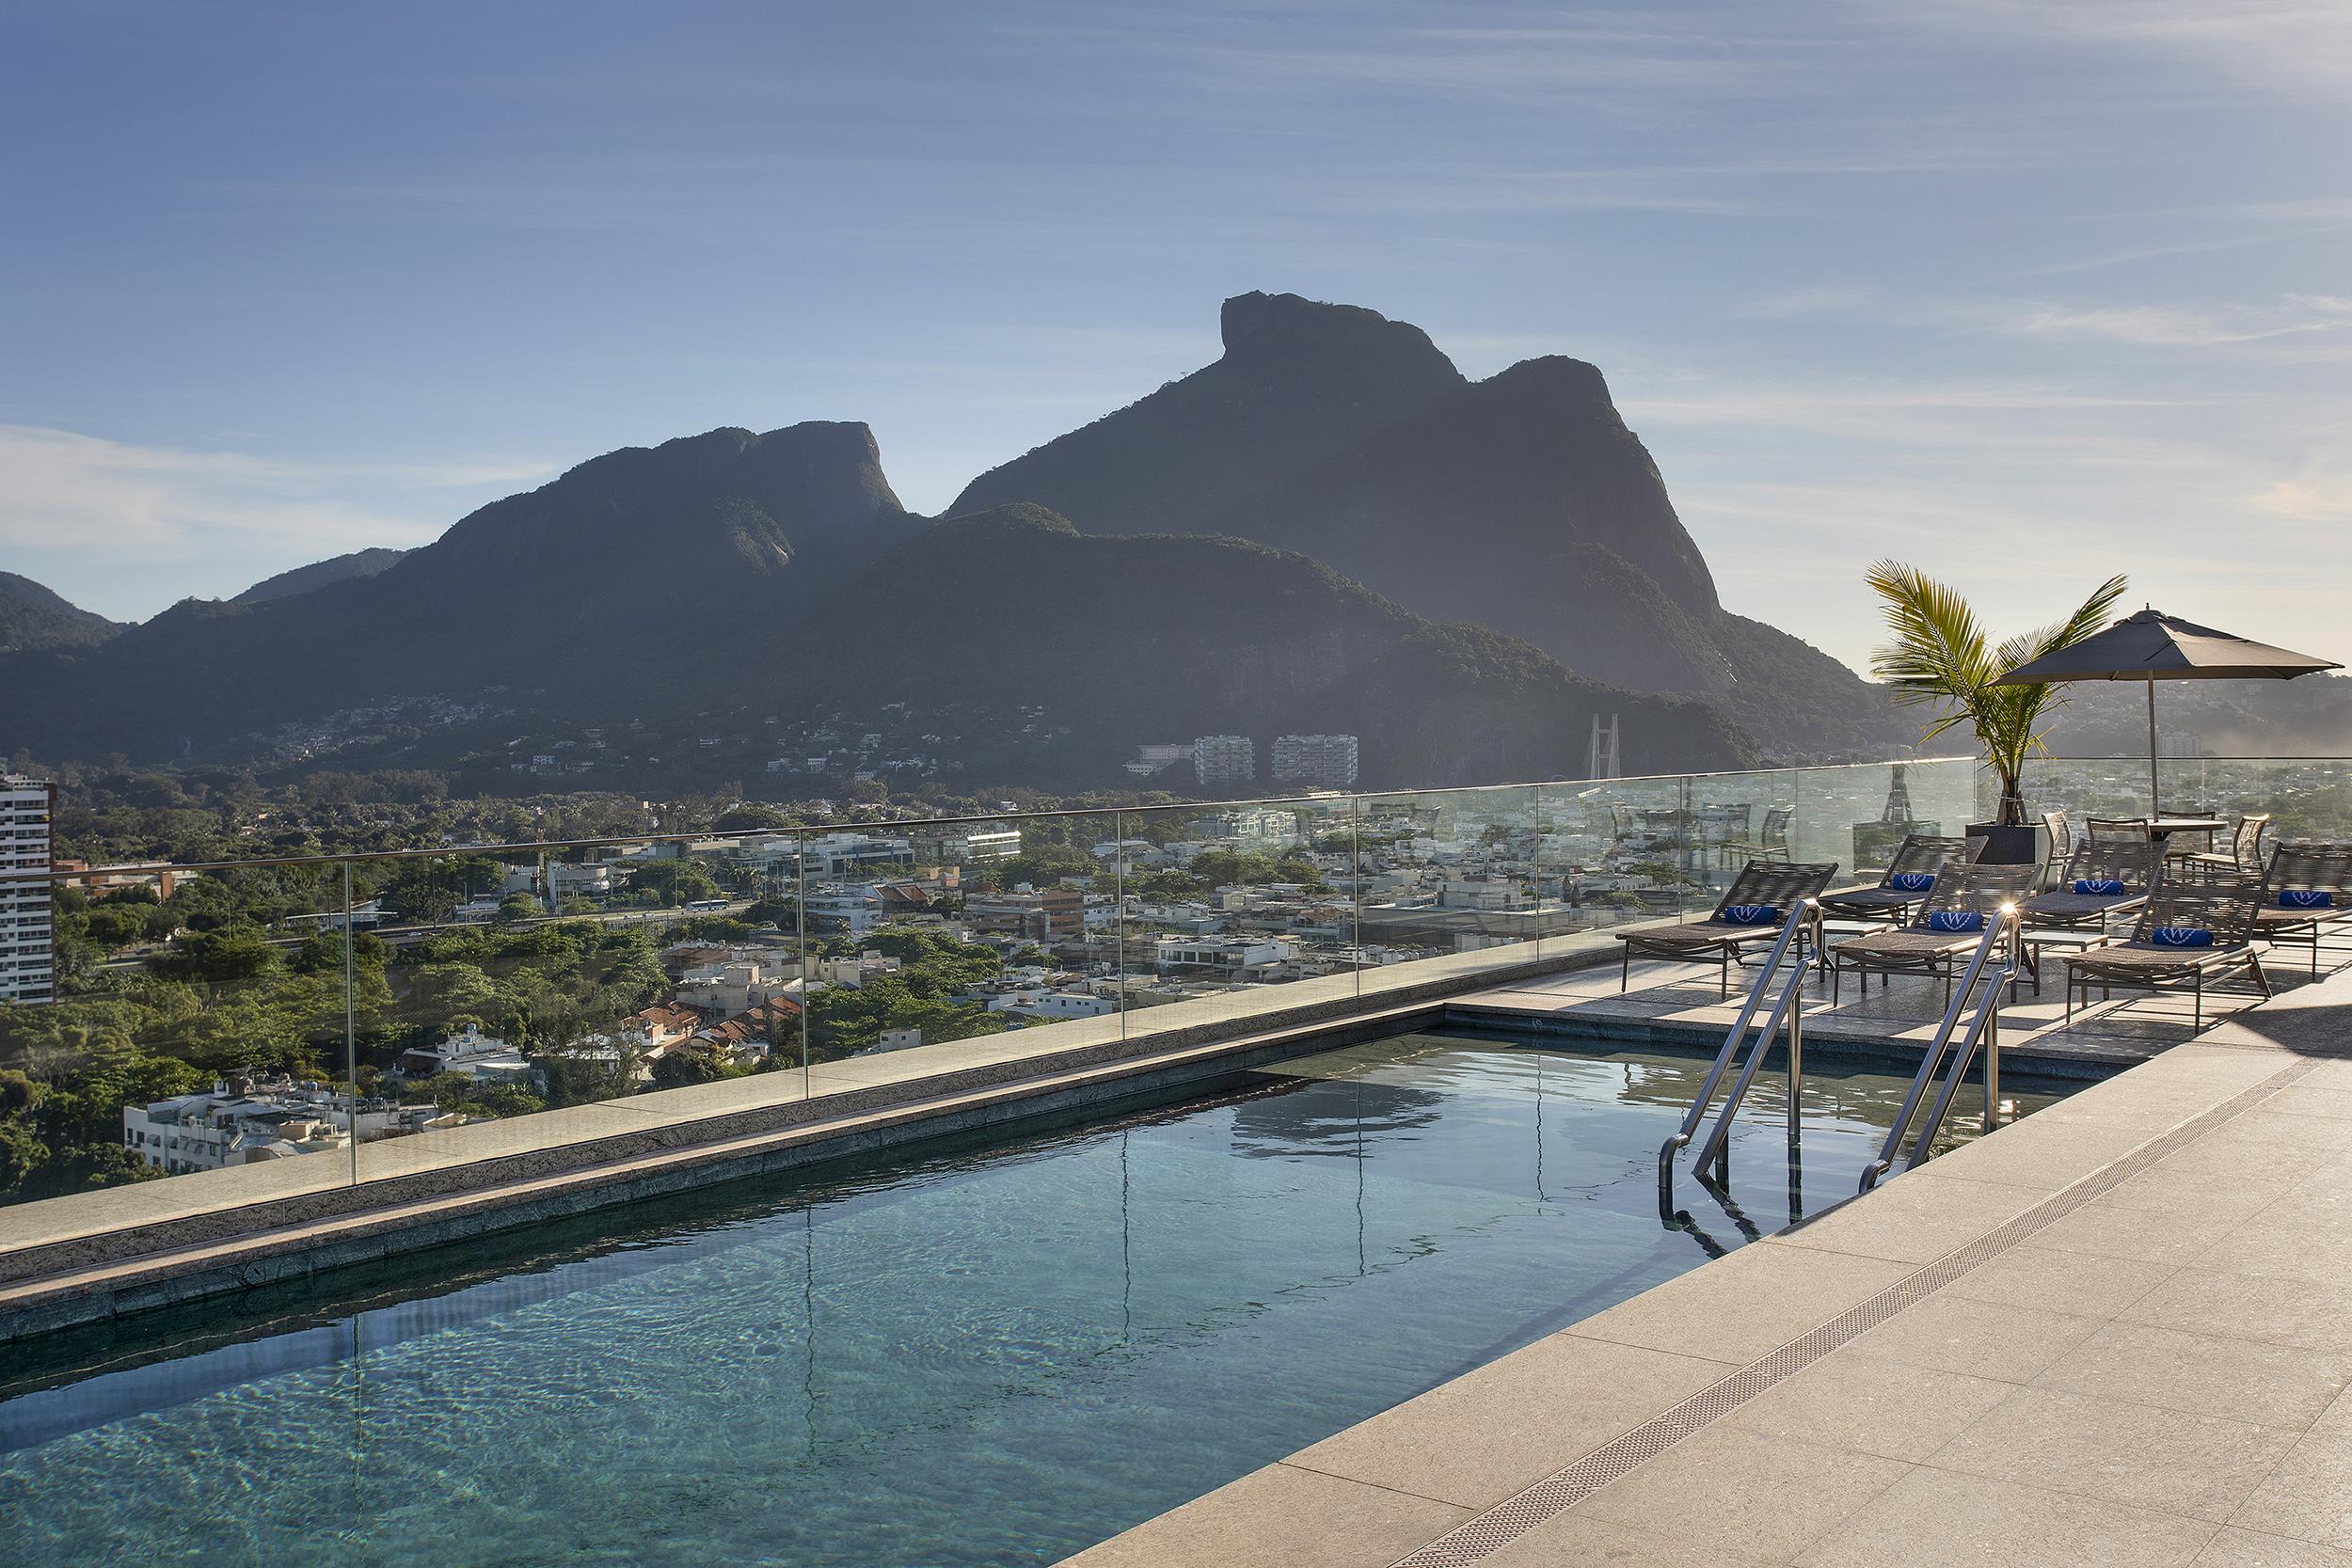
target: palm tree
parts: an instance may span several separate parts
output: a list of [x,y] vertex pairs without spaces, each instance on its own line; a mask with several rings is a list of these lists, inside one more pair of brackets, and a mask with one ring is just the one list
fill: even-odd
[[2020,783],[2025,763],[2042,747],[2039,729],[2045,714],[2065,702],[2047,685],[2000,686],[1993,684],[2009,670],[2076,642],[2103,628],[2128,583],[2122,574],[2109,578],[2062,622],[1991,644],[1974,610],[1956,590],[1896,561],[1881,560],[1868,568],[1867,581],[1883,601],[1882,610],[1891,641],[1872,653],[1872,673],[1892,687],[1895,702],[1907,705],[1936,704],[1947,707],[1922,733],[1922,744],[1966,721],[1971,725],[2001,788],[1998,823],[2022,826],[2027,819]]

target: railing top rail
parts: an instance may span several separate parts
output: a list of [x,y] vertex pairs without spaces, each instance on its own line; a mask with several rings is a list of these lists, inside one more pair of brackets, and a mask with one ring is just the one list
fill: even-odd
[[1891,758],[1883,761],[1592,779],[1572,779],[1378,791],[1342,791],[1252,799],[1013,810],[874,822],[836,821],[787,828],[628,834],[581,839],[536,840],[267,857],[200,863],[137,863],[119,868],[98,866],[64,871],[0,871],[0,881],[73,882],[128,870],[194,874],[246,868],[312,866],[441,857],[486,857],[655,844],[688,844],[716,838],[749,841],[860,832],[882,836],[935,829],[1130,814],[1202,813],[1252,808],[1310,807],[1335,803],[1417,800],[1437,797],[1565,787],[1592,790],[1620,785],[1750,778],[1880,768],[1975,762],[1974,756]]

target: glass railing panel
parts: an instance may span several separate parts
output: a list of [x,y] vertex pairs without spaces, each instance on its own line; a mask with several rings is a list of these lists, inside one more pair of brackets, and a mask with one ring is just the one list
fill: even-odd
[[[344,1072],[340,869],[329,865],[278,865],[189,874],[152,865],[0,884],[0,1203],[19,1204],[160,1181],[176,1189],[144,1212],[192,1212],[348,1180],[349,1100],[339,1090]],[[43,1239],[11,1224],[10,1240]],[[72,1212],[56,1216],[72,1234]]]
[[[2352,841],[2352,759],[2317,756],[2184,757],[2159,759],[2159,800],[2166,815],[2210,815],[2232,821],[2244,815],[2269,815],[2273,840]],[[2058,757],[2037,761],[2028,772],[2028,787],[2040,808],[2062,807],[2073,814],[2077,838],[2088,816],[2137,817],[2149,811],[2148,763],[2144,757],[2101,758]]]
[[1271,802],[1135,808],[1120,814],[1136,856],[1119,919],[1129,1032],[1185,1027],[1294,1003],[1352,996],[1365,958],[1356,912],[1361,855],[1355,797],[1330,796]]
[[1549,814],[1539,785],[1367,795],[1359,805],[1362,895],[1359,923],[1365,993],[1418,981],[1523,963],[1540,956],[1545,931],[1563,932],[1570,923],[1557,810]]
[[1119,1036],[1117,899],[1123,867],[1116,813],[1012,815],[986,821],[877,828],[872,834],[908,843],[904,863],[846,861],[814,833],[807,874],[812,990],[808,1005],[811,1092],[820,1093],[966,1067]]
[[[355,1010],[363,1139],[353,1164],[363,1180],[647,1130],[691,1109],[685,1101],[647,1101],[658,1091],[695,1091],[701,1114],[802,1094],[805,1063],[802,834],[767,832],[469,852],[357,864],[357,874],[372,882],[354,920],[377,919],[381,958],[358,964]],[[393,1108],[388,1118],[364,1114],[371,1100]],[[364,923],[356,945],[372,942]]]
[[1677,916],[1711,903],[1703,873],[1709,858],[1691,778],[1681,776],[1594,781],[1560,785],[1554,829],[1560,837],[1565,895],[1585,917],[1599,925]]
[[1905,835],[1961,836],[1970,825],[1991,819],[1997,791],[1985,788],[1978,767],[1968,761],[1925,760],[1799,769],[1795,788],[1798,809],[1792,835],[1792,858],[1802,862],[1836,864],[1841,868],[1834,885],[1871,882],[1881,877]]

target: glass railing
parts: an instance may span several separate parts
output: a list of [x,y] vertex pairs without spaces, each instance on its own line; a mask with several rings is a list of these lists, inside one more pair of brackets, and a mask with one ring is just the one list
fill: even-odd
[[[1434,987],[1613,948],[1611,927],[1704,911],[1752,858],[1837,863],[1850,879],[1874,877],[1905,832],[1956,832],[1991,815],[1992,787],[1971,760],[1947,760],[892,822],[756,832],[55,874],[50,926],[56,1000],[0,1006],[0,1247],[59,1238],[127,1211],[91,1202],[97,1193],[145,1181],[141,1214],[184,1213],[606,1139],[617,1156],[663,1148],[680,1124],[966,1073],[984,1083],[1017,1059],[1096,1061],[1105,1046]],[[2165,763],[2168,804],[2272,812],[2289,836],[2352,836],[2352,764],[2329,758]],[[2144,809],[2145,762],[2038,762],[2028,789],[2080,814]]]
[[[2161,808],[2167,815],[2207,816],[2232,821],[2246,815],[2269,815],[2271,839],[2352,841],[2352,760],[2339,757],[2274,756],[2159,758],[2156,780]],[[2145,758],[2049,758],[2032,763],[2025,784],[2036,810],[2065,808],[2078,826],[2086,816],[2141,816],[2150,810],[2149,765]]]

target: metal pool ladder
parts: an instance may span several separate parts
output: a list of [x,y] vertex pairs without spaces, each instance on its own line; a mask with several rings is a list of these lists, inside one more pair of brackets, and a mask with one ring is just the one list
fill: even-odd
[[[1994,1130],[1999,1100],[1999,1010],[2018,974],[2020,959],[2020,915],[2014,905],[2004,905],[1988,918],[1983,934],[1934,1034],[1879,1155],[1864,1167],[1857,1191],[1867,1194],[1894,1165],[1907,1132],[1947,1056],[1950,1065],[1903,1168],[1912,1170],[1926,1161],[1980,1043],[1984,1047],[1985,1132]],[[1964,1012],[1969,1017],[1956,1047],[1951,1041]],[[1987,971],[1996,952],[2002,962]]]
[[1809,898],[1793,908],[1764,962],[1679,1128],[1660,1147],[1659,1178],[1661,1216],[1674,1211],[1674,1172],[1677,1154],[1689,1146],[1704,1120],[1720,1085],[1749,1038],[1749,1027],[1770,994],[1771,1008],[1753,1035],[1754,1043],[1723,1104],[1720,1117],[1692,1164],[1702,1173],[1712,1163],[1719,1185],[1728,1178],[1728,1138],[1736,1113],[1770,1048],[1775,1031],[1786,1027],[1788,1063],[1788,1126],[1792,1148],[1800,1137],[1799,1092],[1803,1069],[1802,989],[1821,940],[1819,905]]

